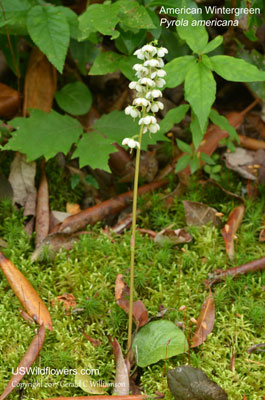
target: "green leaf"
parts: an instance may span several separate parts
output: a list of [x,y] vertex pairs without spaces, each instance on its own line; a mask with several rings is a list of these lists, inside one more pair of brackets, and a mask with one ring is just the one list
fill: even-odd
[[200,54],[206,46],[208,42],[208,32],[204,26],[199,26],[196,22],[202,19],[202,16],[199,14],[189,14],[185,12],[188,8],[198,8],[196,4],[190,0],[182,0],[182,9],[181,7],[182,12],[178,16],[178,20],[184,19],[188,21],[188,25],[186,26],[183,25],[177,26],[177,32],[181,39],[186,41],[188,45],[195,53]]
[[192,141],[196,149],[198,148],[203,138],[204,133],[201,129],[197,116],[193,113],[193,119],[190,125],[190,129],[192,133]]
[[88,112],[92,104],[92,96],[90,91],[86,85],[80,81],[76,81],[76,82],[65,85],[60,91],[55,93],[55,98],[60,108],[69,113],[73,115],[82,115]]
[[192,175],[195,172],[200,168],[200,160],[197,155],[196,153],[193,157],[194,158],[191,158],[190,162],[189,166],[190,164],[190,170]]
[[227,131],[232,139],[235,139],[239,144],[240,142],[240,140],[236,131],[234,127],[231,125],[230,124],[225,116],[219,114],[216,110],[212,109],[209,116],[211,120],[214,124],[218,126],[223,130]]
[[100,133],[93,131],[83,135],[79,142],[75,151],[73,154],[72,158],[79,157],[79,164],[80,168],[88,165],[92,168],[98,168],[103,169],[106,171],[110,171],[108,163],[109,154],[117,151],[117,149],[112,145],[113,141],[108,138],[103,137]]
[[[20,73],[19,62],[19,51],[18,47],[19,39],[17,36],[10,35],[9,39],[10,39],[12,46],[13,52],[13,56],[11,52],[8,39],[6,35],[0,35],[0,47],[4,54],[6,59],[6,61],[13,72],[16,75]],[[14,55],[14,60],[13,58]]]
[[179,106],[168,111],[164,118],[163,119],[160,124],[160,129],[159,134],[163,134],[167,132],[171,129],[173,125],[178,123],[183,119],[187,112],[189,108],[189,105],[185,104]]
[[120,30],[120,35],[115,41],[115,45],[118,50],[128,55],[132,54],[136,48],[138,48],[142,46],[145,40],[146,35],[146,31],[145,30],[141,30],[137,33],[127,30],[129,31],[125,31],[121,29]]
[[166,85],[167,87],[172,88],[177,86],[181,84],[184,80],[189,70],[196,64],[196,60],[194,56],[187,55],[187,56],[178,57],[174,59],[165,65],[164,70],[166,71],[167,75],[165,79],[166,79]]
[[134,31],[137,29],[151,29],[155,28],[155,26],[147,11],[144,6],[140,5],[137,1],[127,0],[120,0],[112,5],[117,7],[119,14],[120,23],[122,23],[126,28]]
[[212,70],[213,70],[213,66],[211,62],[211,58],[209,57],[205,54],[203,54],[201,58],[201,60],[204,66],[209,69]]
[[121,55],[117,53],[110,51],[106,51],[108,52],[103,52],[99,54],[90,70],[89,75],[103,75],[108,73],[112,73],[119,69],[119,64],[121,57]]
[[216,83],[213,76],[212,72],[201,63],[197,63],[189,71],[186,76],[184,90],[185,94],[185,98],[190,104],[199,121],[200,127],[204,133],[211,107],[214,102],[216,93]]
[[[264,58],[264,54],[262,54],[256,50],[252,50],[251,53],[250,53],[242,47],[238,52],[239,57],[252,64],[256,66],[261,70],[265,70]],[[261,82],[252,82],[248,83],[248,85],[257,95],[259,97],[265,101],[265,81]]]
[[221,45],[223,42],[223,38],[220,34],[213,39],[213,40],[208,43],[202,51],[202,53],[207,53],[211,52]]
[[77,14],[68,7],[61,6],[57,6],[56,9],[61,11],[65,16],[69,25],[70,31],[70,37],[74,39],[77,39],[79,35],[79,24]]
[[28,13],[27,24],[29,35],[33,41],[47,57],[49,60],[58,70],[61,74],[63,69],[66,55],[68,49],[70,38],[69,24],[64,14],[54,6],[39,6],[39,5],[32,8]]
[[[0,10],[0,27],[5,27],[3,26],[8,25],[9,34],[26,35],[27,33],[26,20],[27,22],[27,13],[35,3],[31,0],[1,0],[1,4],[5,12],[5,15],[2,11],[2,7]],[[6,34],[6,30],[2,30],[3,33]]]
[[74,60],[77,64],[80,71],[83,75],[87,75],[87,71],[88,72],[86,67],[88,63],[92,64],[100,53],[100,48],[97,48],[94,44],[87,40],[83,42],[79,42],[73,39],[72,39],[70,43],[70,48],[71,54]]
[[75,376],[75,384],[81,388],[81,389],[87,393],[96,395],[105,394],[106,394],[106,390],[102,387],[99,385],[97,385],[97,382],[91,378],[88,374],[84,373],[85,369],[81,367],[77,367],[77,372]]
[[189,163],[191,159],[191,155],[187,154],[186,154],[182,156],[178,159],[175,169],[176,174],[177,173],[181,171],[186,168]]
[[211,61],[213,65],[214,71],[218,74],[223,78],[230,81],[242,82],[265,81],[265,71],[261,71],[255,66],[251,64],[244,61],[244,60],[229,56],[221,55],[211,57]]
[[86,11],[79,17],[79,25],[80,35],[79,40],[83,40],[87,39],[92,32],[99,32],[104,35],[110,35],[112,40],[119,36],[119,32],[115,30],[115,27],[119,21],[118,13],[119,11],[118,7],[110,3],[105,4],[93,4],[87,7]]
[[[208,164],[213,165],[215,165],[215,161],[208,155],[202,152],[200,156],[202,161],[203,161]],[[217,172],[220,170],[218,169],[217,171],[212,170],[213,172]],[[218,167],[220,167],[219,165]]]
[[172,321],[160,320],[158,321],[153,321],[142,327],[136,335],[132,345],[132,348],[134,352],[137,364],[142,368],[161,360],[172,357],[187,351],[188,345],[186,338],[182,330],[176,326]]
[[135,75],[135,71],[132,69],[133,65],[137,63],[137,57],[132,55],[128,56],[122,55],[119,61],[118,68],[119,69],[120,69],[124,76],[131,81],[133,81],[136,79]]
[[73,143],[76,143],[83,130],[81,124],[77,120],[66,115],[64,116],[52,110],[50,113],[46,113],[38,109],[31,109],[29,118],[23,118],[21,117],[13,119],[10,124],[17,129],[12,133],[12,137],[5,146],[5,150],[14,150],[26,154],[28,161],[32,161],[42,156],[44,156],[47,160],[53,157],[59,152],[68,153]]
[[179,139],[177,139],[177,144],[179,148],[182,152],[191,154],[192,153],[192,149],[191,149],[190,145],[189,145],[181,140]]

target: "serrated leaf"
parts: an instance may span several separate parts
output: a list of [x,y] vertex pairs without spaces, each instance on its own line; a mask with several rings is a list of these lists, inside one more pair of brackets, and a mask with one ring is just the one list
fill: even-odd
[[117,149],[112,145],[113,141],[108,139],[104,137],[98,132],[92,131],[82,136],[72,157],[73,158],[79,157],[79,164],[80,168],[88,165],[92,168],[98,168],[110,171],[108,163],[109,154],[117,151]]
[[76,81],[76,82],[65,85],[60,91],[55,93],[55,98],[59,106],[65,111],[73,115],[82,115],[88,112],[92,104],[92,96],[90,91],[86,85],[80,81]]
[[87,374],[85,372],[86,369],[81,367],[77,367],[77,372],[75,376],[75,384],[81,388],[81,389],[87,393],[97,395],[104,394],[106,393],[105,389],[101,386]]
[[57,68],[60,73],[62,73],[66,55],[70,39],[70,33],[68,21],[62,11],[53,6],[43,6],[37,5],[29,11],[27,19],[27,26],[30,37],[33,41],[47,57],[52,64]]
[[136,335],[132,345],[132,348],[134,352],[137,364],[142,368],[162,360],[175,356],[184,352],[188,349],[188,344],[185,336],[182,330],[176,326],[172,321],[160,320],[158,321],[153,321],[143,326]]
[[177,173],[181,171],[186,168],[189,163],[191,159],[191,155],[190,154],[186,154],[182,156],[178,159],[175,169],[176,174]]
[[165,65],[164,70],[166,71],[167,75],[165,79],[166,81],[166,86],[170,88],[176,87],[177,86],[181,84],[184,80],[188,72],[194,65],[197,62],[194,56],[188,55],[186,56],[178,57],[174,59]]
[[154,29],[155,27],[149,15],[144,6],[140,5],[137,1],[125,0],[120,0],[113,4],[118,7],[120,23],[122,23],[127,29],[131,29],[135,32],[135,29]]
[[26,154],[28,161],[32,161],[42,156],[44,156],[47,160],[53,157],[59,152],[67,154],[71,147],[78,139],[82,132],[82,127],[78,120],[66,115],[64,116],[52,110],[49,114],[46,113],[38,109],[31,109],[29,118],[23,118],[21,117],[13,119],[10,124],[17,129],[12,133],[12,137],[4,147],[5,150],[14,150]]
[[112,40],[119,36],[119,32],[115,30],[115,27],[119,21],[118,13],[119,11],[115,4],[108,3],[106,4],[93,4],[87,7],[86,11],[79,17],[79,25],[80,35],[79,40],[83,40],[87,39],[92,32],[99,32],[104,35],[110,35]]
[[230,124],[225,116],[219,114],[216,110],[212,109],[210,113],[209,117],[214,124],[218,126],[223,130],[227,131],[232,139],[235,139],[239,144],[240,142],[240,140],[236,131],[234,127]]
[[212,72],[201,63],[197,63],[189,71],[186,76],[185,81],[184,89],[185,95],[185,99],[190,103],[192,108],[198,119],[202,132],[205,129],[212,104],[214,103],[216,92],[216,83],[213,76]]
[[223,37],[220,35],[218,35],[212,40],[208,43],[202,51],[202,53],[207,53],[211,52],[221,45],[223,42]]
[[189,105],[185,104],[179,106],[168,111],[164,118],[163,119],[160,124],[160,129],[159,134],[163,134],[167,132],[171,129],[173,125],[178,123],[183,119],[187,112],[189,108]]
[[189,365],[184,365],[172,370],[168,370],[167,376],[168,384],[169,388],[173,395],[176,400],[228,400],[227,396],[223,389],[214,382],[208,378],[208,376],[201,370],[193,367]]
[[[196,4],[190,0],[182,0],[182,4],[181,12],[178,16],[178,20],[184,19],[188,21],[188,26],[181,25],[177,26],[177,32],[181,39],[186,41],[188,45],[195,53],[200,54],[208,43],[208,33],[205,27],[200,25],[196,24],[197,21],[203,19],[201,15],[196,13],[190,14],[185,12],[187,8],[198,8]],[[195,25],[193,25],[193,21],[195,21]]]
[[265,71],[260,71],[256,66],[249,63],[241,59],[229,56],[222,55],[219,55],[211,57],[211,61],[213,65],[214,71],[223,78],[230,81],[243,82],[248,82],[265,81]]

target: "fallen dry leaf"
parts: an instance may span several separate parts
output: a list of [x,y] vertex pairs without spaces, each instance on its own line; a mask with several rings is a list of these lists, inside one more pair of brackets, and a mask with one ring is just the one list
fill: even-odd
[[240,275],[245,274],[250,272],[254,272],[265,269],[265,257],[260,258],[262,259],[258,259],[242,265],[241,266],[237,266],[226,270],[221,270],[219,269],[209,274],[209,278],[208,279],[204,281],[205,287],[209,287],[215,283],[219,282],[226,278],[227,276],[231,276],[236,277]]
[[0,252],[0,266],[10,285],[16,296],[27,312],[39,325],[43,325],[52,331],[52,323],[50,315],[48,310],[44,303],[39,296],[35,290],[29,282],[13,263],[9,260]]
[[49,231],[50,220],[49,203],[49,193],[48,182],[46,177],[45,168],[45,161],[43,160],[41,167],[41,179],[37,195],[36,219],[35,229],[36,231],[35,245],[38,247],[44,238],[48,235]]
[[237,147],[235,152],[228,152],[224,153],[226,167],[231,170],[235,171],[236,172],[241,176],[246,179],[255,180],[257,179],[257,174],[254,173],[252,167],[255,163],[254,159],[255,155],[255,152],[241,148]]
[[10,172],[9,177],[9,181],[12,187],[13,191],[13,203],[16,203],[24,207],[24,216],[35,215],[36,205],[36,198],[37,192],[35,186],[36,163],[34,162],[28,163],[26,160],[26,156],[21,154],[22,153],[17,152],[11,164]]
[[123,356],[121,348],[118,342],[115,337],[113,340],[110,337],[110,342],[112,346],[115,359],[116,370],[115,383],[113,394],[118,395],[128,395],[129,393],[129,367],[126,363]]
[[57,84],[57,73],[55,67],[51,65],[47,58],[37,47],[33,47],[29,60],[25,80],[24,89],[24,93],[23,116],[26,116],[29,109],[32,108],[37,108],[43,111],[48,112],[51,110],[55,91]]
[[245,208],[243,205],[239,205],[239,206],[233,209],[228,218],[228,220],[221,232],[225,242],[226,253],[231,260],[234,258],[234,245],[235,235],[242,221],[243,216],[244,214]]
[[174,230],[167,228],[162,230],[158,233],[154,239],[154,242],[158,243],[158,244],[163,246],[166,243],[176,244],[187,243],[191,242],[193,238],[192,237],[184,228]]
[[17,367],[16,372],[12,377],[8,383],[4,391],[0,396],[0,400],[3,400],[9,395],[22,379],[26,373],[28,368],[30,368],[33,363],[36,359],[41,349],[45,339],[45,327],[42,325],[39,329],[38,333],[33,339],[31,343],[21,361]]
[[[123,276],[122,274],[118,274],[116,278],[115,287],[115,296],[116,302],[128,315],[129,311],[129,300],[130,290],[123,280]],[[139,300],[138,300],[133,303],[133,317],[137,327],[139,328],[146,324],[148,321],[148,313],[146,309],[144,303]]]
[[70,308],[71,308],[75,307],[77,304],[75,300],[75,299],[74,295],[70,293],[71,294],[64,293],[66,294],[60,295],[62,296],[57,296],[56,298],[51,301],[51,305],[54,307],[56,303],[56,299],[57,300],[63,303],[63,305],[67,312]]
[[196,347],[203,343],[206,339],[208,335],[212,332],[214,325],[215,318],[215,314],[214,299],[212,294],[211,291],[208,297],[207,297],[202,306],[199,318],[197,320],[196,330],[192,338],[192,342],[191,347]]
[[0,83],[0,116],[6,118],[10,118],[14,115],[15,115],[18,110],[19,106],[20,98],[19,92],[8,86],[2,83]]
[[219,226],[221,223],[220,219],[217,215],[217,210],[206,205],[202,203],[198,202],[189,201],[185,200],[186,201],[183,201],[185,212],[186,221],[187,225],[195,225],[199,226],[204,225],[211,223],[215,226]]

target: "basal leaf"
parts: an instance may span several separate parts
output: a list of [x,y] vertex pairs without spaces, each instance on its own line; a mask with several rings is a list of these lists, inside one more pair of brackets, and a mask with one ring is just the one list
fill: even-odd
[[215,99],[216,91],[216,83],[213,76],[212,72],[201,63],[199,62],[193,66],[186,75],[185,82],[184,93],[185,91],[185,98],[190,104],[199,121],[199,125],[204,133],[211,107]]
[[230,124],[225,116],[219,114],[216,110],[212,109],[209,116],[211,120],[214,124],[218,126],[223,130],[227,131],[232,139],[235,139],[239,144],[240,142],[240,140],[236,131],[234,127]]
[[136,335],[132,345],[137,364],[142,368],[167,358],[175,356],[184,352],[188,349],[188,344],[185,336],[182,330],[176,326],[172,321],[160,320],[158,321],[153,321],[143,326]]
[[167,132],[171,129],[173,125],[178,123],[183,119],[189,108],[189,105],[185,104],[179,106],[168,111],[167,113],[163,119],[160,124],[160,129],[159,134],[163,134]]
[[76,81],[76,82],[65,85],[60,91],[55,93],[55,98],[59,106],[65,111],[73,115],[82,115],[88,112],[92,104],[92,96],[90,91],[86,85],[80,81]]
[[79,39],[83,40],[87,39],[92,32],[99,32],[104,35],[108,35],[111,36],[111,39],[117,38],[119,36],[119,32],[115,30],[115,27],[119,21],[118,13],[119,11],[118,7],[115,6],[115,4],[108,3],[106,4],[93,4],[87,7],[86,11],[79,17],[79,25],[80,35]]
[[241,59],[229,56],[222,55],[219,55],[211,57],[211,61],[213,65],[214,71],[218,74],[223,78],[230,81],[242,82],[265,81],[265,71],[260,71],[256,66],[249,63]]
[[204,53],[208,53],[211,52],[221,45],[223,42],[223,37],[220,35],[218,35],[206,45],[202,52]]
[[187,56],[178,57],[174,59],[165,65],[164,70],[166,71],[167,75],[165,79],[166,79],[166,85],[167,87],[172,88],[177,86],[181,84],[184,80],[189,70],[196,64],[196,60],[194,56],[187,55]]
[[108,163],[109,154],[118,150],[112,145],[113,141],[103,136],[97,132],[93,131],[83,135],[77,146],[72,158],[79,157],[79,165],[81,169],[84,166],[88,165],[93,168],[98,168],[110,171]]
[[202,20],[202,15],[195,13],[189,14],[185,11],[189,8],[197,8],[196,3],[191,0],[182,0],[182,9],[181,7],[182,12],[178,16],[178,20],[184,19],[188,21],[188,26],[182,25],[177,26],[177,32],[181,39],[186,41],[188,45],[195,53],[200,54],[208,43],[208,34],[206,28],[197,24],[197,21]]
[[70,39],[70,33],[68,21],[62,11],[56,7],[52,6],[41,6],[39,5],[34,7],[29,11],[27,21],[27,26],[30,37],[33,41],[47,57],[49,60],[58,70],[61,74],[63,69],[66,55]]
[[10,124],[17,129],[12,133],[12,137],[4,147],[7,150],[19,151],[27,156],[28,160],[32,161],[42,156],[44,156],[47,160],[53,157],[59,152],[68,153],[73,143],[77,141],[82,132],[82,126],[77,120],[65,115],[65,116],[59,114],[53,110],[48,114],[38,109],[32,109],[29,118],[23,118],[21,117],[13,119]]

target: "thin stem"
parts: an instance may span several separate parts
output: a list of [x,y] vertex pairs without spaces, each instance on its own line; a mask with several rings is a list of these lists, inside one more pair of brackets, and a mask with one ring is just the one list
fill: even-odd
[[[130,246],[131,251],[130,270],[130,289],[129,308],[129,312],[128,335],[128,342],[127,347],[128,351],[131,347],[132,337],[132,326],[133,304],[134,280],[134,273],[135,251],[135,247],[136,225],[136,213],[137,207],[138,185],[139,175],[140,161],[141,143],[142,139],[144,124],[142,124],[140,128],[139,139],[138,137],[139,146],[137,149],[136,156],[135,171],[134,182],[133,201],[132,224],[132,230]],[[144,110],[143,115],[144,117],[145,112]]]

